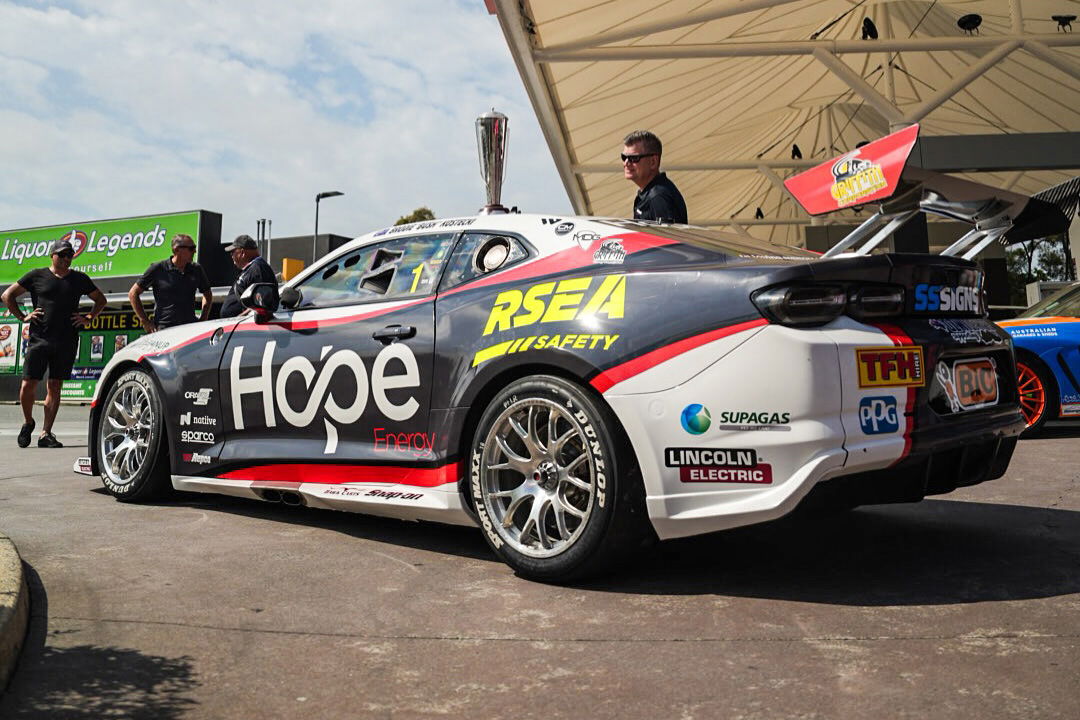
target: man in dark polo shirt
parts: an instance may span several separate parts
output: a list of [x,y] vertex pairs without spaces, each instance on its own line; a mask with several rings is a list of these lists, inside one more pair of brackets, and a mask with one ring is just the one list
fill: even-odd
[[686,205],[681,193],[665,173],[659,171],[662,151],[662,144],[658,137],[649,131],[639,130],[626,135],[621,156],[625,178],[635,183],[639,189],[634,200],[634,219],[686,224],[688,220]]
[[[38,441],[39,448],[58,448],[63,446],[51,432],[59,407],[62,382],[70,378],[78,345],[78,328],[88,326],[105,306],[106,298],[85,273],[69,269],[75,252],[69,240],[59,240],[52,245],[50,267],[31,270],[4,291],[3,300],[10,313],[23,322],[29,322],[29,337],[24,363],[24,376],[20,387],[19,398],[24,417],[24,423],[18,435],[18,446],[24,448],[29,445],[35,425],[32,413],[38,382],[48,373],[43,429]],[[33,312],[24,313],[16,299],[26,292],[30,292],[33,306]],[[87,295],[95,302],[89,314],[78,313],[81,295]]]
[[261,283],[278,283],[271,266],[261,257],[256,240],[245,234],[237,237],[232,243],[225,247],[236,267],[240,269],[240,273],[230,289],[222,306],[221,317],[232,317],[240,315],[244,310],[239,298],[250,285]]
[[[202,302],[199,320],[207,320],[213,303],[213,296],[208,278],[202,267],[193,261],[197,246],[188,234],[176,234],[172,240],[172,256],[149,266],[142,276],[129,290],[128,297],[135,313],[145,331],[151,333],[157,330],[195,322],[194,299],[196,290],[202,294]],[[152,288],[155,304],[154,322],[150,322],[139,296],[148,288]]]

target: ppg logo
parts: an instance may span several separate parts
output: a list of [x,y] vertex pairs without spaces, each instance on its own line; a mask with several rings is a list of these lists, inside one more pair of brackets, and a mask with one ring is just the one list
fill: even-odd
[[889,396],[878,396],[862,398],[859,405],[859,420],[861,429],[864,434],[872,435],[896,432],[899,428],[896,398]]

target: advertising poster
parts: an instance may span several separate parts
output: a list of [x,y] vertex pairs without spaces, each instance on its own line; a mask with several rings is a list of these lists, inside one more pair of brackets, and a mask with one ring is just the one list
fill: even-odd
[[104,336],[100,335],[92,335],[90,343],[90,361],[93,363],[97,363],[102,361],[104,356]]
[[20,324],[11,316],[0,316],[0,374],[12,374],[18,372],[18,363],[20,338]]
[[171,238],[177,233],[189,234],[198,242],[200,212],[191,212],[100,221],[89,221],[56,226],[0,231],[0,286],[15,282],[29,270],[48,265],[51,242],[62,239],[70,241],[75,251],[72,268],[86,273],[93,278],[104,278],[141,275],[148,265],[169,255]]
[[112,359],[113,355],[144,334],[133,311],[106,311],[100,315],[86,328],[80,332],[78,348],[71,379],[63,383],[61,390],[61,399],[70,401],[83,400],[91,400],[98,380],[105,365]]
[[116,334],[114,341],[114,353],[120,350],[127,345],[128,338],[126,334]]

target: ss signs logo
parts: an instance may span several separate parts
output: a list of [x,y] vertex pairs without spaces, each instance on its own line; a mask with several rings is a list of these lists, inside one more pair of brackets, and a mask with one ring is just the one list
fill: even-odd
[[[327,436],[324,454],[336,452],[338,440],[337,424],[348,425],[357,422],[366,410],[369,393],[369,383],[366,368],[361,357],[354,350],[342,349],[332,353],[333,346],[324,346],[320,352],[321,367],[317,369],[307,357],[292,356],[280,365],[276,377],[272,377],[276,341],[270,341],[264,348],[260,373],[241,379],[240,374],[244,346],[234,348],[230,364],[231,396],[235,427],[239,430],[245,429],[241,400],[244,395],[254,394],[261,398],[266,427],[276,427],[278,415],[286,422],[297,427],[309,427],[322,409],[327,417],[323,418]],[[386,395],[387,390],[420,387],[419,370],[414,353],[406,345],[395,343],[383,348],[374,359],[371,371],[370,393],[380,413],[387,419],[400,422],[412,418],[420,405],[411,395],[401,404],[393,404]],[[306,390],[306,403],[301,409],[291,406],[285,391],[291,375],[299,375]],[[355,381],[355,396],[350,399],[340,397],[331,387],[334,376],[338,372],[351,374]],[[390,360],[396,360],[405,368],[403,373],[388,374],[387,369]]]

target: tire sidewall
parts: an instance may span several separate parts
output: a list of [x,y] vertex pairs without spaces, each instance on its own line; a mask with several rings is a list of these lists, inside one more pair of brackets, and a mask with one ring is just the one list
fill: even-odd
[[[615,452],[616,446],[610,430],[610,413],[589,396],[570,383],[553,376],[533,376],[514,382],[494,397],[485,410],[477,426],[470,449],[469,474],[470,495],[485,539],[495,552],[515,570],[536,578],[557,578],[571,575],[591,558],[601,547],[615,511],[615,500],[617,496],[618,459]],[[596,483],[589,515],[584,529],[569,548],[552,557],[538,558],[525,555],[512,548],[498,532],[485,501],[481,470],[486,438],[496,418],[507,408],[519,401],[527,398],[540,398],[554,402],[571,413],[580,426],[587,441],[587,453],[596,473]]]
[[132,384],[137,384],[145,391],[150,402],[153,415],[147,452],[143,464],[131,482],[122,485],[115,483],[103,468],[100,475],[105,488],[114,496],[121,499],[139,496],[146,492],[159,461],[164,433],[163,408],[160,393],[152,377],[143,370],[132,370],[121,375],[108,391],[99,420],[97,439],[99,456],[99,462],[104,469],[105,460],[102,452],[107,420],[107,410],[119,393]]

